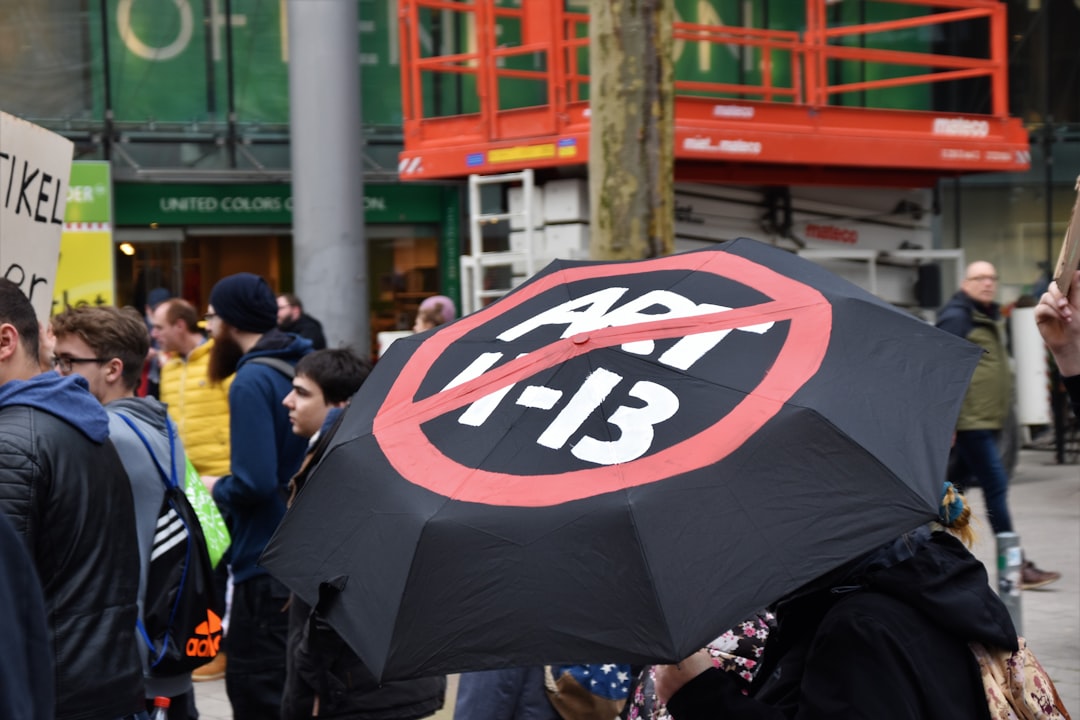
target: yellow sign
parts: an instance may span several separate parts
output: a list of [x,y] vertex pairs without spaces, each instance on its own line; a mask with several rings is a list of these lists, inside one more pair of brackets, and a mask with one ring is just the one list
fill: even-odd
[[71,307],[86,305],[110,305],[114,304],[113,285],[113,261],[112,232],[107,230],[89,231],[64,231],[61,238],[60,257],[55,284],[56,292],[53,300],[52,315]]
[[512,162],[526,160],[548,159],[556,156],[556,147],[553,142],[539,145],[520,146],[490,150],[488,154],[488,163]]

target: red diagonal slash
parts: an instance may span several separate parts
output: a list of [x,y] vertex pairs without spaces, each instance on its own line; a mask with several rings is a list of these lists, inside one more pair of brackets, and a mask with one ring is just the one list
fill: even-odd
[[[447,327],[422,343],[407,361],[373,421],[373,432],[385,456],[406,480],[457,500],[516,506],[546,506],[652,482],[714,464],[738,448],[780,410],[781,406],[821,367],[831,334],[832,307],[817,290],[734,254],[710,254],[703,260],[701,254],[677,255],[629,265],[588,265],[565,269],[540,278],[502,299],[499,303]],[[780,320],[791,320],[788,335],[774,363],[759,385],[729,413],[695,436],[627,463],[544,475],[517,475],[467,467],[445,456],[423,432],[420,425],[557,364],[596,349],[636,341],[680,337]],[[736,281],[775,299],[757,305],[704,315],[644,322],[629,326],[608,328],[561,340],[491,370],[463,384],[418,401],[413,398],[430,369],[449,346],[488,321],[556,287],[590,279],[626,277],[663,270],[705,272]]]
[[[399,422],[423,423],[481,399],[492,392],[533,376],[548,368],[595,350],[637,341],[676,338],[788,319],[805,306],[781,301],[771,301],[747,307],[702,315],[658,320],[617,327],[609,327],[563,339],[492,369],[471,380],[416,402],[402,402],[387,409],[383,422],[386,429]],[[407,383],[398,383],[391,393],[406,391]]]

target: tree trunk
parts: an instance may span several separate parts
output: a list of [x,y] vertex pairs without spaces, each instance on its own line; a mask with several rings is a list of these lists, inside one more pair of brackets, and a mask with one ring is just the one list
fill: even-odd
[[589,176],[591,208],[590,253],[594,259],[639,259],[672,253],[674,245],[673,180],[673,129],[672,0],[592,0],[590,18],[590,139]]

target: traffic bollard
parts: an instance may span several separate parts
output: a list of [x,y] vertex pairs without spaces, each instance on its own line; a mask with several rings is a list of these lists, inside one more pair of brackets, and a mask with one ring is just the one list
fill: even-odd
[[998,595],[1008,610],[1018,635],[1022,634],[1021,573],[1023,558],[1019,535],[1014,532],[1003,532],[996,535],[997,545]]

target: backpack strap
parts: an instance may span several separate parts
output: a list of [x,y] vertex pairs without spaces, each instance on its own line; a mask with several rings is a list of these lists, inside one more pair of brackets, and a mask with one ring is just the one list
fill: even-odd
[[[177,473],[175,451],[175,434],[174,427],[166,414],[165,418],[166,431],[169,437],[170,465],[170,472],[166,473],[159,461],[145,434],[141,431],[133,420],[123,413],[117,412],[115,414],[131,429],[144,445],[167,488],[179,488]],[[136,628],[152,656],[156,653],[156,656],[149,660],[150,668],[156,667],[167,651],[167,645],[162,645],[160,651],[156,649],[153,642],[145,628],[142,618],[138,617],[136,621]]]
[[145,435],[130,418],[122,413],[116,412],[117,416],[130,427],[146,448],[167,487],[179,488],[175,448],[175,433],[173,425],[166,415],[165,419],[166,429],[169,439],[170,465],[170,471],[166,472],[160,463],[149,442]]
[[288,362],[278,357],[264,356],[258,356],[246,361],[248,362],[262,365],[270,367],[276,370],[283,375],[290,379],[295,378],[295,367]]

